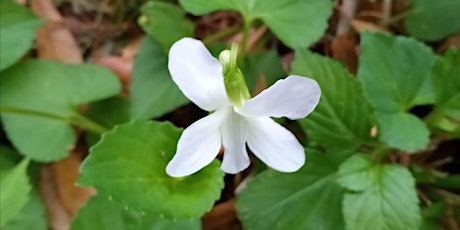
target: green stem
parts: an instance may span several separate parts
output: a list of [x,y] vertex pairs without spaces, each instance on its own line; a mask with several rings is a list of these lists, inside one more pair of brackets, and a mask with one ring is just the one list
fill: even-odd
[[47,118],[57,120],[77,126],[89,131],[99,134],[105,133],[108,129],[83,116],[79,114],[73,114],[72,116],[68,117],[58,115],[41,111],[32,110],[20,108],[10,107],[0,107],[0,112],[9,113],[13,113],[18,114],[35,116]]
[[233,26],[217,32],[205,38],[203,41],[204,44],[208,45],[215,42],[220,39],[227,36],[235,33],[241,30],[241,26],[237,25],[239,26]]
[[241,60],[244,60],[245,56],[246,56],[247,42],[248,41],[249,33],[251,27],[252,19],[246,19],[245,17],[244,21],[243,30],[243,37],[241,43],[241,54],[240,56]]

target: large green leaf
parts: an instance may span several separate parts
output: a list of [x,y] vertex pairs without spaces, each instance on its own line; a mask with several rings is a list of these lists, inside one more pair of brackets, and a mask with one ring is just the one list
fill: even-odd
[[215,200],[220,197],[220,191],[223,186],[223,178],[224,174],[220,169],[217,160],[197,173],[190,176],[179,178],[173,178],[166,174],[165,169],[167,164],[172,158],[176,149],[176,145],[182,130],[168,123],[136,121],[117,126],[112,130],[103,135],[101,141],[92,148],[89,156],[84,162],[81,168],[82,175],[78,181],[79,185],[91,186],[111,196],[115,200],[126,206],[127,208],[145,212],[149,214],[163,215],[172,218],[198,218],[207,211],[211,209]]
[[350,158],[341,165],[338,174],[338,183],[348,190],[349,190],[344,196],[342,209],[345,221],[346,229],[353,230],[369,229],[369,226],[376,230],[396,230],[419,229],[421,219],[414,179],[408,170],[400,165],[390,164],[379,165],[372,161],[368,156],[357,154]]
[[193,220],[171,220],[163,217],[147,215],[140,212],[129,209],[126,209],[122,206],[108,199],[108,197],[100,194],[91,198],[78,212],[71,224],[70,230],[92,230],[96,229],[125,230],[181,230],[185,229],[190,230],[199,230],[201,224],[199,219]]
[[47,223],[45,206],[40,196],[36,190],[32,190],[31,194],[30,199],[26,205],[19,211],[19,213],[4,226],[3,225],[2,230],[22,230],[26,229],[41,230],[45,230],[49,229],[48,223]]
[[431,0],[411,0],[412,5],[408,14],[404,22],[405,27],[408,33],[413,36],[426,41],[435,41],[443,38],[460,30],[460,20],[458,19],[460,12],[460,1],[456,0],[438,0],[434,2]]
[[[408,151],[415,151],[423,149],[428,143],[428,137],[429,133],[425,124],[420,121],[413,121],[419,118],[409,116],[408,112],[413,106],[426,104],[434,102],[434,97],[430,75],[432,67],[435,61],[435,57],[430,48],[419,42],[413,39],[404,37],[399,37],[376,33],[364,32],[361,37],[361,55],[359,59],[359,64],[358,77],[361,82],[365,93],[371,103],[375,108],[379,118],[385,117],[386,118],[391,117],[393,119],[380,119],[380,140],[385,143],[393,147]],[[405,136],[400,135],[401,130],[405,130]],[[408,132],[412,130],[416,130],[421,132]]]
[[293,48],[309,46],[321,37],[327,27],[327,21],[332,12],[332,1],[328,0],[279,0],[275,1],[259,0],[215,0],[211,1],[205,0],[179,0],[183,7],[189,12],[196,15],[201,15],[213,12],[219,10],[234,10],[240,12],[247,22],[257,19],[261,19],[277,36],[277,37],[287,45]]
[[2,227],[10,220],[16,216],[19,212],[27,203],[29,199],[29,193],[32,187],[31,186],[27,174],[27,169],[30,159],[24,159],[7,174],[3,177],[0,183],[0,227]]
[[320,101],[314,112],[299,122],[311,139],[319,143],[324,147],[333,151],[337,150],[354,149],[364,142],[371,140],[370,133],[372,124],[371,120],[373,111],[363,94],[361,87],[355,78],[339,63],[330,59],[305,51],[298,50],[296,54],[295,60],[292,65],[292,69],[293,73],[315,79],[319,83],[322,92]]
[[460,50],[458,49],[456,50],[449,50],[443,57],[439,58],[433,69],[432,76],[434,88],[436,95],[436,109],[439,109],[444,115],[457,120],[460,121],[460,54]]
[[173,110],[180,106],[190,102],[182,93],[172,79],[167,68],[167,55],[159,43],[149,37],[145,37],[141,45],[140,50],[135,60],[131,90],[131,117],[138,119],[146,119],[155,118]]
[[117,93],[120,89],[120,84],[117,78],[109,71],[101,67],[86,64],[82,65],[65,64],[53,61],[38,60],[21,63],[13,66],[2,73],[0,88],[0,100],[2,120],[6,133],[19,152],[35,160],[47,162],[56,160],[64,157],[68,154],[68,150],[75,142],[75,133],[70,123],[77,124],[83,122],[78,112],[78,105],[108,97]]
[[24,6],[18,4],[11,0],[2,0],[0,7],[0,71],[10,66],[20,59],[23,54],[32,47],[32,43],[35,37],[35,34],[39,27],[43,24],[43,20],[39,18]]
[[183,37],[192,37],[194,33],[194,24],[185,17],[185,12],[179,7],[170,3],[158,1],[148,1],[142,6],[141,11],[142,15],[139,19],[139,23],[146,32],[150,36],[160,43],[165,51],[169,50],[169,49],[173,43]]
[[269,170],[257,175],[238,196],[237,207],[238,215],[243,222],[243,226],[247,229],[297,229],[301,230],[305,229],[326,230],[332,229],[337,230],[343,229],[343,223],[341,211],[342,189],[335,182],[335,173],[337,169],[335,165],[328,161],[325,154],[307,154],[307,163],[297,172],[288,174]]

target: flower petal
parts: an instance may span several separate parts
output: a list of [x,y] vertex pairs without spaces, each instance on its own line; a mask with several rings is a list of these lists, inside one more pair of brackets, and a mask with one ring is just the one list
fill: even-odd
[[276,117],[286,117],[290,119],[299,119],[304,117],[314,110],[319,101],[321,92],[319,85],[315,80],[300,76],[291,75],[285,79],[277,81],[276,83],[269,88],[265,90],[255,97],[247,101],[239,108],[238,112],[247,116],[252,116],[261,117],[265,116]]
[[248,146],[257,157],[270,167],[283,172],[293,172],[298,170],[305,162],[305,155],[303,146],[298,141],[294,135],[288,130],[271,119],[267,117],[257,118],[253,117],[248,119],[248,125],[249,123],[247,142]]
[[233,111],[233,106],[231,106],[228,115],[225,120],[222,124],[221,128],[222,134],[222,138],[224,149],[224,153],[221,168],[224,172],[234,174],[239,172],[245,169],[249,166],[250,162],[246,148],[247,128],[247,122],[244,117],[237,113]]
[[226,112],[221,109],[197,121],[184,130],[178,142],[176,154],[166,167],[167,174],[174,177],[180,177],[189,175],[194,173],[212,162],[217,155],[222,145],[221,140],[220,125],[222,121],[226,116]]
[[198,40],[190,38],[183,38],[172,45],[169,54],[169,58],[168,67],[173,80],[178,86],[184,94],[184,95],[201,108],[207,111],[212,111],[230,104],[227,98],[222,71],[222,66],[219,61],[212,56],[202,42]]

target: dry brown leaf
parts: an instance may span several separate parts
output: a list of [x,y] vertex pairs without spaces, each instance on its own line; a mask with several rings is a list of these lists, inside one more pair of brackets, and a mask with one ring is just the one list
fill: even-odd
[[56,190],[53,177],[53,173],[50,165],[43,165],[40,170],[39,187],[40,193],[43,198],[47,211],[47,216],[50,229],[55,230],[66,230],[69,228],[72,217],[66,211],[62,205]]
[[385,33],[391,33],[390,31],[384,28],[379,27],[378,25],[367,21],[357,19],[353,19],[351,22],[351,24],[354,30],[359,33],[362,31],[382,32]]
[[204,215],[202,218],[202,225],[203,229],[208,230],[232,229],[241,229],[240,224],[237,217],[235,208],[236,200],[235,198],[232,199],[214,206],[212,210]]
[[53,177],[59,197],[64,208],[71,216],[74,216],[82,204],[86,203],[86,202],[91,196],[95,194],[94,190],[89,188],[77,187],[76,182],[80,175],[79,170],[80,165],[82,160],[82,152],[78,150],[72,150],[69,156],[61,160],[55,162],[51,164],[52,173]]
[[45,25],[40,28],[37,33],[36,39],[38,54],[39,58],[46,59],[55,60],[67,63],[82,63],[83,61],[81,52],[74,38],[63,21],[62,17],[54,6],[50,0],[31,0],[30,2],[31,8],[35,13],[43,18],[47,21]]
[[337,60],[343,63],[348,69],[351,73],[355,74],[357,70],[357,56],[356,45],[357,41],[354,35],[350,33],[342,33],[334,37],[332,41],[331,46],[332,57]]
[[443,53],[447,51],[448,49],[452,48],[456,48],[456,49],[460,48],[460,32],[458,33],[457,33],[448,37],[437,50],[438,53]]
[[102,56],[104,57],[99,57],[94,59],[94,63],[108,68],[109,69],[117,75],[121,82],[123,87],[122,90],[122,94],[125,95],[129,95],[129,91],[131,80],[131,76],[133,65],[133,59],[129,59],[118,56]]

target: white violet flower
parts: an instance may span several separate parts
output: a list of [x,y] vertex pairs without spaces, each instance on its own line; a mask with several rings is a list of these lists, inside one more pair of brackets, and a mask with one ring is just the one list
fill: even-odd
[[292,75],[277,82],[253,98],[250,97],[243,75],[236,65],[237,48],[236,44],[232,45],[231,50],[226,50],[221,53],[218,60],[212,56],[201,41],[190,38],[183,38],[175,43],[170,49],[168,67],[173,80],[189,99],[202,109],[213,113],[197,121],[184,130],[177,144],[177,152],[166,168],[166,172],[172,177],[180,177],[192,174],[209,164],[214,160],[223,144],[224,152],[221,168],[225,173],[236,173],[243,170],[249,166],[250,162],[246,147],[246,143],[249,148],[259,159],[272,168],[284,172],[293,172],[298,170],[305,162],[304,148],[290,131],[274,121],[270,117],[286,117],[290,119],[300,119],[312,112],[318,103],[321,93],[320,88],[316,81],[305,77]]

